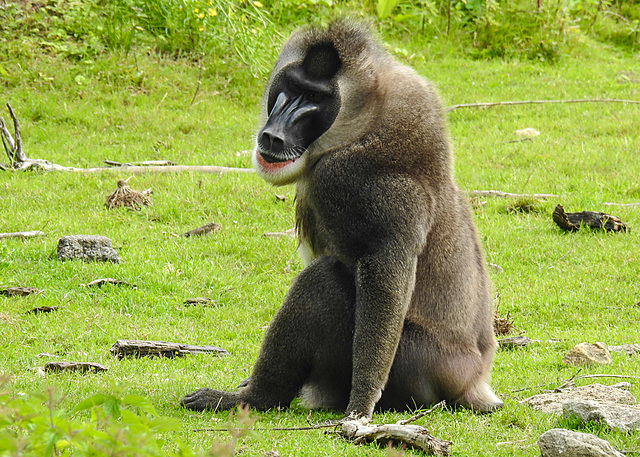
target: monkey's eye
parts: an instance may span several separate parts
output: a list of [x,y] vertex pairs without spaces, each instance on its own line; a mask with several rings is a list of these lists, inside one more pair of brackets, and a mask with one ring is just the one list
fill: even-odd
[[306,91],[305,93],[305,97],[310,101],[314,103],[318,103],[322,102],[325,98],[326,94],[316,91]]

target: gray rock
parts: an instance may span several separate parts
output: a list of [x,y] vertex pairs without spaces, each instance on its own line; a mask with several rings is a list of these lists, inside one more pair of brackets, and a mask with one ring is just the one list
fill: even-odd
[[73,235],[60,238],[57,248],[58,260],[74,260],[97,261],[118,263],[120,260],[117,253],[113,248],[110,239],[104,236],[84,235]]
[[525,336],[517,336],[504,338],[498,340],[499,347],[502,349],[509,349],[526,347],[539,342],[539,340],[533,340]]
[[584,343],[580,343],[570,350],[562,359],[562,363],[570,365],[608,364],[612,362],[611,356],[605,344],[599,342],[594,344]]
[[591,434],[576,432],[564,429],[551,429],[540,436],[537,443],[540,449],[542,457],[556,457],[560,456],[567,457],[624,457],[624,455],[613,448],[610,443]]
[[604,424],[612,428],[625,432],[640,430],[640,406],[636,405],[624,405],[616,403],[586,400],[574,400],[563,404],[563,412],[565,416],[576,416],[587,422],[592,421]]
[[616,404],[634,405],[638,402],[635,397],[629,392],[620,388],[605,385],[595,384],[579,387],[567,392],[552,393],[535,395],[526,399],[521,401],[520,403],[542,412],[552,414],[563,414],[563,404],[571,401],[586,400],[591,400]]
[[618,346],[608,346],[608,350],[611,352],[623,353],[631,356],[640,354],[640,344],[625,344]]

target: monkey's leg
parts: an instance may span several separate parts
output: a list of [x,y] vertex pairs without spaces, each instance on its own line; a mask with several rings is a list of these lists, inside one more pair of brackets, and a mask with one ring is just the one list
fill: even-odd
[[337,260],[324,256],[314,261],[298,275],[265,335],[258,358],[247,384],[232,393],[210,389],[201,389],[185,397],[182,401],[183,406],[194,410],[217,409],[229,409],[240,403],[246,403],[259,410],[280,406],[287,407],[305,385],[305,395],[310,397],[311,406],[345,407],[350,388],[351,352],[355,290],[353,275]]
[[458,404],[480,412],[487,412],[500,408],[503,403],[490,389],[488,382],[493,346],[482,347],[483,353],[471,342],[466,346],[461,341],[457,347],[449,342],[449,350],[443,350],[442,344],[427,330],[417,325],[405,323],[404,329],[388,382],[377,408],[383,410],[409,410],[428,406],[444,399],[452,404]]

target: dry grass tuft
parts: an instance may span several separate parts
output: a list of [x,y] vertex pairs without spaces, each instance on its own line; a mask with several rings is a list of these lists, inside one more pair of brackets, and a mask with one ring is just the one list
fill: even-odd
[[141,191],[137,191],[130,188],[125,180],[119,180],[117,184],[117,189],[111,194],[107,196],[105,206],[109,209],[116,208],[122,206],[137,210],[141,209],[142,206],[147,206],[151,205],[150,195],[152,192],[151,188]]

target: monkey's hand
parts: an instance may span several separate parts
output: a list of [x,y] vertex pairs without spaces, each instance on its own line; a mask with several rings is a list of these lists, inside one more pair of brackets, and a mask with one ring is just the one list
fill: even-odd
[[197,411],[214,410],[212,411],[227,410],[234,408],[240,401],[236,393],[220,391],[207,388],[203,388],[187,395],[181,400],[180,405],[192,410]]

